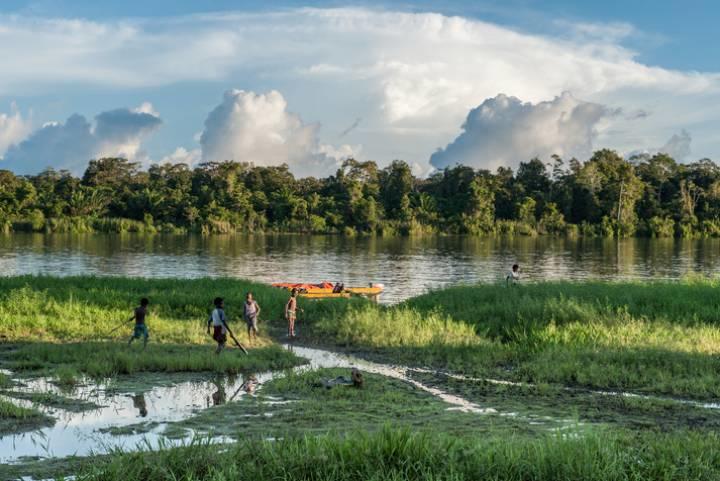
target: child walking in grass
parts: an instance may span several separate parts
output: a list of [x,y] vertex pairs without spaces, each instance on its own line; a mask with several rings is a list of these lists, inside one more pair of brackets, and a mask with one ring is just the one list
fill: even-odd
[[251,342],[257,339],[258,321],[260,310],[259,304],[255,301],[251,292],[248,292],[246,296],[246,300],[244,304],[244,309],[243,316],[247,325],[248,339]]
[[212,337],[217,343],[216,354],[219,354],[225,347],[227,340],[226,318],[224,311],[224,300],[219,297],[214,299],[214,307],[207,324],[207,333],[210,334],[210,327],[212,324],[213,330]]
[[149,336],[149,332],[145,322],[149,302],[147,298],[142,298],[139,306],[135,309],[133,314],[128,321],[129,322],[134,320],[135,322],[134,330],[132,335],[128,342],[128,346],[136,339],[143,337],[143,349],[146,348]]
[[295,328],[297,305],[297,296],[298,290],[294,287],[291,292],[291,296],[286,304],[285,309],[285,316],[287,320],[288,324],[288,338],[295,338]]

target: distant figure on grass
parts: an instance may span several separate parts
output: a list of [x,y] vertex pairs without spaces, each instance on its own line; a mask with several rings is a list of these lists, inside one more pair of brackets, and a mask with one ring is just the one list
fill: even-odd
[[149,336],[149,332],[145,322],[149,302],[147,298],[142,298],[140,302],[140,306],[136,307],[133,314],[128,321],[129,322],[134,320],[135,322],[134,330],[132,335],[128,342],[128,346],[136,339],[143,337],[143,349],[146,348]]
[[246,296],[246,300],[244,304],[244,309],[243,316],[247,326],[248,338],[250,342],[257,339],[258,323],[258,319],[260,312],[260,305],[255,301],[251,292],[248,292]]
[[513,285],[517,285],[520,279],[519,269],[519,265],[514,263],[511,269],[506,278],[506,286]]
[[295,327],[297,307],[297,298],[298,290],[294,287],[291,292],[291,297],[287,302],[285,308],[285,316],[288,323],[288,338],[295,338]]
[[212,336],[217,343],[216,354],[219,354],[225,347],[227,339],[226,317],[224,311],[224,302],[223,298],[218,297],[214,299],[214,307],[207,324],[207,333],[210,334],[210,326],[212,325],[213,329]]

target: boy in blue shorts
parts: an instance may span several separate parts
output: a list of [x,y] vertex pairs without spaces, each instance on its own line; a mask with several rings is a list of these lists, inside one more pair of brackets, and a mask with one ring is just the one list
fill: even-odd
[[128,321],[135,321],[135,324],[133,334],[128,342],[128,346],[136,339],[143,337],[143,349],[146,348],[149,336],[149,332],[145,322],[145,320],[147,313],[147,307],[149,303],[148,298],[142,298],[139,305],[134,311],[133,315]]

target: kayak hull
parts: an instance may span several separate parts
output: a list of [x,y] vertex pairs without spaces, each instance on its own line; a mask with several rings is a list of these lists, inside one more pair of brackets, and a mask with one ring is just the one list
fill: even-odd
[[300,295],[307,294],[322,295],[333,294],[350,294],[366,296],[379,296],[383,291],[383,287],[346,287],[342,293],[337,293],[333,292],[333,287],[327,287],[328,283],[316,284],[303,284],[281,283],[271,284],[275,287],[291,290],[295,288],[300,291]]
[[326,293],[309,292],[305,293],[299,293],[298,296],[309,299],[322,299],[343,298],[348,298],[352,295],[349,293],[331,293],[333,292]]

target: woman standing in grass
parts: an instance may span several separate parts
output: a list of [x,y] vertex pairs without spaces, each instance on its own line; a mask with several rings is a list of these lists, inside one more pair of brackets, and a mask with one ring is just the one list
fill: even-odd
[[297,306],[297,296],[298,290],[294,287],[291,292],[291,296],[286,304],[285,309],[285,316],[287,320],[288,324],[288,338],[295,338],[295,326]]
[[244,304],[244,308],[243,317],[247,324],[248,340],[251,342],[257,339],[258,319],[260,311],[260,307],[253,297],[253,293],[248,292],[246,296],[246,300]]
[[129,321],[135,320],[134,332],[128,342],[128,346],[136,339],[143,337],[143,349],[145,349],[147,345],[149,334],[145,321],[149,302],[147,298],[142,298],[139,305],[135,310]]

